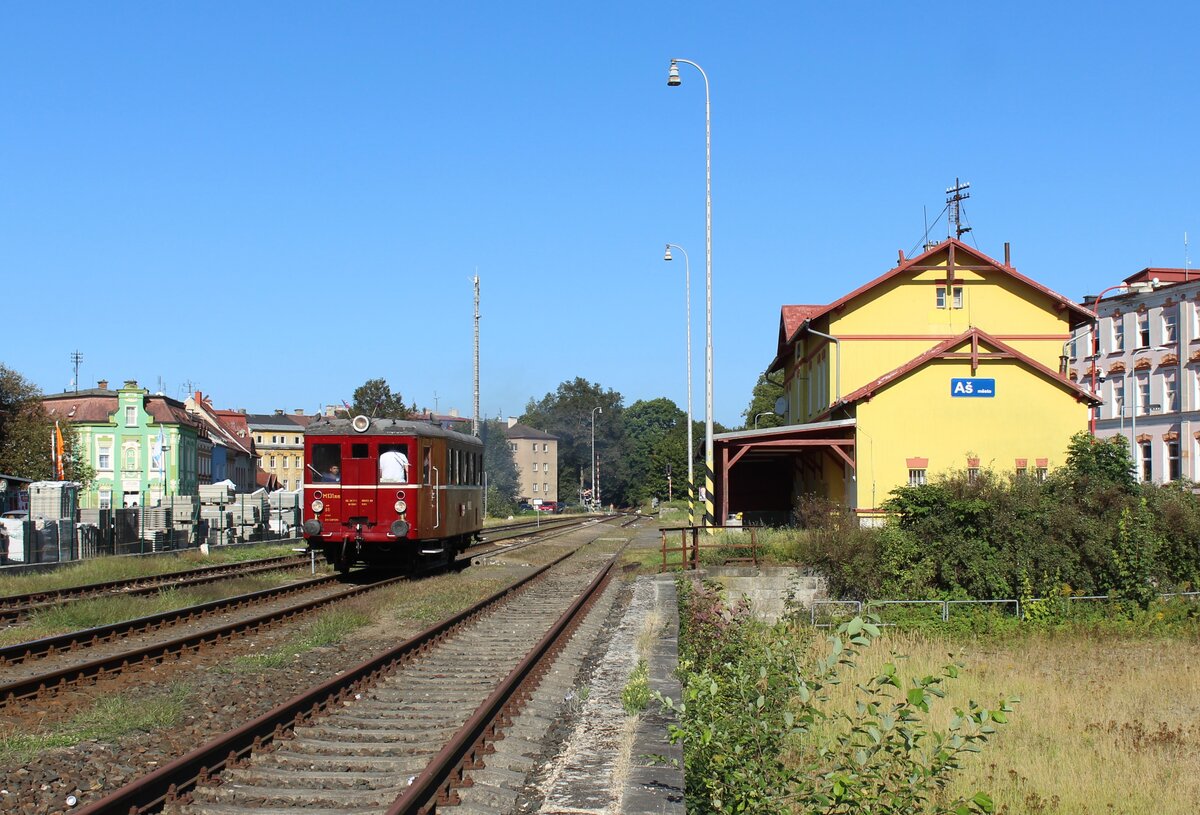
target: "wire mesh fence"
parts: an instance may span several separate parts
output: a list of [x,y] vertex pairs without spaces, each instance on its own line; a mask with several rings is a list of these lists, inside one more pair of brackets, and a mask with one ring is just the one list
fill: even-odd
[[[1087,602],[1115,602],[1121,599],[1107,595],[1091,595],[1083,596],[1065,595],[1060,597],[1046,598],[967,600],[816,600],[811,603],[809,609],[810,624],[816,627],[832,627],[855,616],[874,613],[879,617],[882,625],[896,625],[895,620],[889,621],[888,609],[904,607],[920,609],[928,611],[905,614],[907,620],[949,622],[955,608],[979,607],[995,609],[997,613],[1006,614],[1020,620],[1028,619],[1030,610],[1038,605],[1065,601],[1068,605]],[[1200,591],[1159,593],[1161,599],[1181,598],[1189,600],[1200,600]]]

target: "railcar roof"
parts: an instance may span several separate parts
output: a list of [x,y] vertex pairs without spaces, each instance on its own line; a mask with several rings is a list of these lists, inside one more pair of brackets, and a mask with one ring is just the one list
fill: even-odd
[[313,421],[304,430],[305,436],[372,436],[385,435],[431,437],[443,438],[469,444],[482,445],[482,441],[477,437],[445,429],[439,426],[426,422],[387,418],[371,418],[369,427],[360,434],[352,427],[350,419],[321,417]]

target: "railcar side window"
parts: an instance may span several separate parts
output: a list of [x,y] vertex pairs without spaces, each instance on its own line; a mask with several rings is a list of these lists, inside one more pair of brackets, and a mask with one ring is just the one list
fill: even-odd
[[423,483],[427,485],[430,484],[431,462],[431,450],[428,446],[423,449]]
[[314,444],[312,448],[312,459],[306,477],[317,481],[336,482],[340,481],[341,449],[341,444]]
[[364,459],[369,458],[369,445],[365,443],[353,443],[351,446],[351,459]]

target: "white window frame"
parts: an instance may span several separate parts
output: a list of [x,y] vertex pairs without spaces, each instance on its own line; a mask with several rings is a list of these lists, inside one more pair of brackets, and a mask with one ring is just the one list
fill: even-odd
[[1179,409],[1179,391],[1177,374],[1172,372],[1163,375],[1163,412],[1177,412]]
[[137,427],[137,407],[134,405],[125,405],[125,427]]
[[909,475],[908,486],[913,487],[927,484],[927,468],[909,468]]
[[1111,333],[1112,341],[1112,352],[1116,353],[1124,350],[1124,341],[1123,318],[1119,315],[1112,318],[1112,329]]
[[1162,315],[1162,325],[1163,337],[1162,344],[1165,345],[1175,344],[1178,340],[1179,336],[1179,326],[1178,313],[1172,312],[1164,311]]

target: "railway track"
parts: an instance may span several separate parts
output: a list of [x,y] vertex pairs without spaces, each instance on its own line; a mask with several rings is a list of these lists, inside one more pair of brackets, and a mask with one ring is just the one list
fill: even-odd
[[[4,681],[0,683],[0,710],[21,701],[56,695],[74,686],[114,677],[128,670],[195,653],[291,620],[341,602],[412,578],[406,575],[377,580],[367,571],[354,572],[370,581],[365,585],[342,589],[339,576],[329,575],[104,626],[0,647],[0,668],[4,669]],[[490,555],[537,543],[562,533],[562,526],[555,526],[532,539],[486,551]],[[280,606],[259,614],[247,615],[251,609],[317,591],[318,596]],[[233,615],[234,619],[214,626],[203,625],[205,621]],[[160,633],[190,627],[191,631],[166,639]],[[148,641],[129,647],[127,639],[145,635]],[[470,562],[469,557],[454,565],[459,569]],[[43,661],[55,663],[48,667],[36,663]]]
[[[7,708],[16,702],[57,694],[73,686],[119,675],[131,669],[198,652],[242,636],[293,620],[316,610],[407,580],[404,575],[353,587],[323,592],[317,597],[212,627],[204,627],[175,638],[154,641],[131,648],[123,647],[97,658],[71,661],[67,666],[21,672],[20,665],[6,669],[7,680],[0,685],[0,708]],[[282,587],[205,605],[226,604],[226,608],[198,614],[204,616],[232,612],[302,591],[309,591],[339,584],[336,577],[331,576],[302,582],[294,592],[292,587]],[[48,639],[55,640],[75,638],[76,650],[55,649],[57,654],[78,655],[82,650],[84,640],[99,628]],[[19,661],[17,653],[25,649],[31,654],[40,647],[41,640],[3,648]],[[104,627],[109,629],[141,625],[152,617]],[[167,614],[172,615],[190,615],[205,607],[191,607]],[[103,642],[117,642],[124,638],[120,633],[107,632]]]
[[307,566],[310,562],[310,556],[305,554],[280,556],[251,561],[225,564],[150,576],[83,585],[55,590],[0,597],[0,623],[14,623],[25,619],[37,611],[84,599],[108,596],[144,596],[170,588],[184,588],[209,584],[236,577]]
[[79,811],[90,814],[165,811],[190,815],[222,815],[246,811],[271,812],[297,808],[310,813],[357,812],[432,812],[458,800],[457,790],[473,776],[497,771],[483,769],[487,753],[546,670],[546,666],[605,586],[618,549],[610,539],[605,539],[564,556],[527,578],[376,657],[329,680]]

